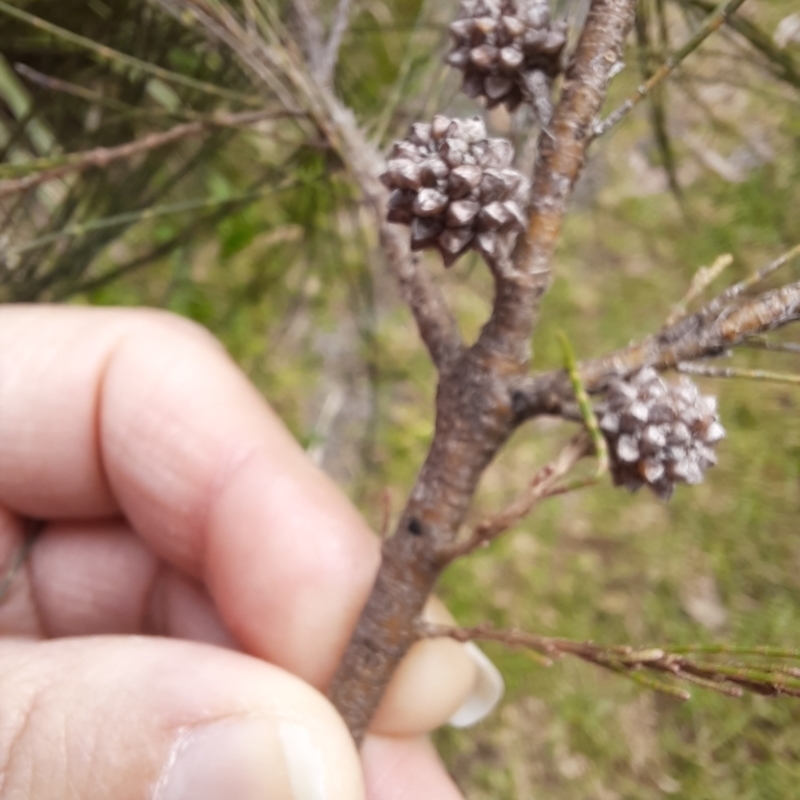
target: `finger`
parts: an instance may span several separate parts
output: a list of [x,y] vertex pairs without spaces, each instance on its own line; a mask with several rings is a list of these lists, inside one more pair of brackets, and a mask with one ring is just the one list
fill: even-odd
[[[47,637],[94,635],[112,633],[147,633],[194,640],[234,648],[239,647],[224,624],[205,587],[158,560],[124,521],[57,523],[46,526],[39,535],[24,564],[12,575],[8,575],[6,592],[0,599],[0,635]],[[0,506],[0,571],[18,562],[24,543],[24,526],[20,520]]]
[[98,799],[130,800],[147,796],[159,800],[264,800],[358,800],[364,796],[358,757],[347,730],[328,702],[313,689],[280,669],[239,654],[202,645],[158,639],[109,637],[32,643],[8,642],[0,645],[0,690],[3,724],[0,728],[0,762],[3,766],[2,796],[29,800]]
[[0,310],[0,484],[0,502],[29,516],[105,517],[117,505],[146,543],[164,560],[206,584],[227,627],[246,650],[284,666],[321,687],[331,676],[373,580],[379,557],[378,543],[357,513],[326,476],[318,471],[232,362],[207,335],[168,316],[117,311],[33,307]]
[[[29,572],[34,587],[40,636],[81,636],[111,633],[151,633],[195,640],[233,648],[237,646],[204,588],[158,560],[124,522],[101,522],[93,523],[58,523],[49,526],[40,537],[30,559]],[[397,736],[420,735],[452,719],[468,725],[488,714],[502,694],[502,680],[496,670],[476,648],[466,648],[449,638],[420,641],[404,660],[386,693],[371,726],[373,730]],[[438,599],[430,598],[425,610],[425,619],[442,624],[454,624],[453,619]],[[0,631],[13,634],[30,634],[24,627],[15,627],[0,606]]]
[[125,522],[58,523],[48,526],[38,539],[30,557],[29,568],[39,620],[44,636],[81,636],[114,633],[148,633],[194,640],[231,648],[238,647],[204,587],[158,559]]
[[119,510],[104,471],[98,427],[104,369],[116,348],[143,326],[156,326],[168,338],[170,329],[186,335],[190,327],[173,316],[148,312],[122,313],[97,309],[94,313],[71,308],[7,306],[0,309],[0,424],[0,498],[7,506],[21,514],[36,518],[106,516]]
[[463,800],[463,796],[445,770],[435,750],[425,738],[398,738],[367,736],[362,747],[361,752],[364,768],[364,777],[367,797],[371,800],[416,800],[420,798],[434,798],[438,800]]

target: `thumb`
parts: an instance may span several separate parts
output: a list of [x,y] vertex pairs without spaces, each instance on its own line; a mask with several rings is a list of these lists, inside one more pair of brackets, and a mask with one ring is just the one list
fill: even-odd
[[39,642],[3,641],[0,652],[0,796],[23,800],[78,799],[244,800],[363,800],[360,763],[348,731],[330,704],[317,691],[285,671],[247,656],[195,643],[140,637],[102,637]]

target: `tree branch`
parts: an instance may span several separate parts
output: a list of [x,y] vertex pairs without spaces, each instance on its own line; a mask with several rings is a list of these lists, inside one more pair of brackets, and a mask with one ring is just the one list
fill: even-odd
[[236,114],[217,113],[210,118],[178,125],[166,131],[148,134],[138,139],[113,147],[98,147],[88,151],[72,153],[61,156],[33,160],[0,168],[0,178],[4,173],[25,171],[31,173],[19,177],[0,180],[0,199],[11,195],[63,177],[71,173],[79,173],[92,167],[103,168],[115,161],[127,158],[140,153],[156,149],[186,138],[197,135],[212,127],[241,127],[267,119],[286,116],[292,112],[253,111]]
[[[609,355],[584,362],[580,367],[581,378],[589,391],[600,391],[612,377],[625,377],[648,365],[660,371],[674,368],[680,363],[716,356],[754,336],[779,328],[800,318],[800,281],[761,294],[741,303],[720,305],[720,298],[713,299],[702,309],[655,334]],[[567,376],[562,370],[528,377],[519,381],[516,388],[515,405],[520,420],[542,415],[573,416],[566,413],[573,399]]]
[[[420,620],[416,627],[419,635],[428,638],[449,637],[462,642],[481,640],[499,642],[508,646],[525,648],[543,656],[545,665],[550,666],[553,659],[568,655],[623,675],[647,687],[687,701],[690,696],[687,691],[669,683],[646,677],[645,671],[666,676],[674,680],[683,681],[738,698],[746,691],[769,696],[782,695],[800,697],[800,669],[783,663],[763,662],[763,658],[799,660],[800,652],[775,648],[747,648],[719,646],[657,647],[635,648],[624,645],[605,645],[537,635],[513,629],[502,630],[486,625],[462,627],[435,624]],[[759,661],[717,662],[706,656],[714,654],[758,657]],[[707,659],[701,660],[695,656],[704,654]]]
[[591,137],[596,138],[604,134],[628,115],[653,89],[667,78],[682,62],[687,56],[693,52],[715,31],[721,27],[738,8],[742,5],[745,0],[728,0],[719,5],[698,30],[677,50],[642,84],[637,88],[636,92],[606,118],[594,126]]
[[478,524],[468,538],[461,542],[454,543],[447,552],[447,560],[454,560],[487,545],[514,526],[527,516],[541,500],[561,494],[566,487],[560,485],[560,480],[572,471],[581,459],[591,451],[591,441],[585,433],[581,433],[565,446],[555,459],[540,469],[525,489],[507,506],[499,512],[487,517]]
[[590,139],[590,128],[604,101],[611,72],[620,59],[625,38],[633,23],[634,0],[593,0],[571,63],[566,73],[563,91],[547,132],[543,132],[540,136],[531,194],[527,232],[520,236],[513,258],[514,273],[497,282],[497,292],[492,316],[481,335],[480,346],[488,349],[504,349],[507,357],[527,361],[528,345],[540,302],[549,285],[553,255],[572,188],[581,171]]
[[[492,316],[474,345],[467,349],[436,285],[409,252],[405,231],[383,222],[388,196],[378,178],[384,162],[367,140],[352,113],[312,77],[296,45],[272,15],[262,23],[269,41],[253,36],[229,10],[213,0],[157,0],[167,8],[192,12],[208,32],[226,42],[257,79],[268,84],[278,76],[345,164],[380,221],[381,242],[439,371],[435,431],[430,450],[393,536],[384,542],[382,563],[371,594],[328,692],[356,739],[360,742],[393,672],[419,633],[415,622],[449,556],[470,501],[485,468],[518,425],[533,413],[575,413],[574,390],[565,371],[528,378],[529,343],[541,298],[549,283],[553,254],[571,190],[582,167],[596,117],[633,20],[634,0],[593,0],[551,124],[551,135],[541,135],[527,229],[512,257],[499,256],[491,265],[497,290]],[[727,303],[716,312],[711,305],[622,351],[583,365],[579,378],[589,390],[601,388],[610,375],[627,375],[647,363],[663,369],[684,361],[715,354],[750,336],[776,327],[800,316],[800,284],[793,284],[736,305]]]
[[611,69],[618,59],[633,17],[633,0],[593,0],[552,126],[553,138],[542,136],[533,187],[529,227],[512,260],[500,259],[492,265],[497,291],[492,315],[476,343],[461,354],[450,370],[441,373],[437,396],[435,433],[431,447],[394,535],[384,543],[382,563],[376,583],[328,693],[345,719],[356,740],[360,742],[392,673],[417,636],[414,623],[444,564],[482,473],[517,424],[512,392],[516,380],[528,370],[529,342],[538,303],[547,286],[551,260],[570,191],[582,165],[588,140],[587,131],[603,100]]
[[322,83],[327,86],[331,84],[342,41],[349,24],[351,0],[339,0],[333,16],[328,38],[326,42],[318,65],[313,74]]

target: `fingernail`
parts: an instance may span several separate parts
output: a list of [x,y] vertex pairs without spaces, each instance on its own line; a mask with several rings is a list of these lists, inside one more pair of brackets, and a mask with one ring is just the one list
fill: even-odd
[[[471,725],[488,715],[502,697],[504,684],[500,673],[478,647],[472,643],[463,644],[447,637],[420,640],[415,643],[399,666],[371,723],[371,730],[376,733],[397,736],[413,736],[428,732],[446,723],[461,727]],[[442,624],[453,624],[453,618],[438,598],[431,597],[422,613],[425,619]]]
[[[448,720],[449,725],[460,728],[471,726],[488,716],[503,696],[505,687],[502,676],[496,667],[475,643],[467,642],[460,647],[473,666],[473,677],[470,690],[461,704]],[[430,596],[422,616],[430,621],[452,626],[456,622],[445,605],[435,596]]]
[[495,666],[477,645],[472,642],[468,642],[463,646],[476,668],[476,677],[471,690],[460,707],[448,720],[449,724],[458,728],[468,727],[485,718],[496,706],[504,694],[504,682],[501,674]]
[[325,771],[323,758],[315,744],[308,728],[296,723],[283,722],[277,727],[294,800],[326,800],[325,782]]
[[303,725],[286,721],[274,722],[262,719],[227,719],[189,730],[180,737],[173,750],[155,791],[155,800],[326,800],[324,757],[314,743],[311,732]]

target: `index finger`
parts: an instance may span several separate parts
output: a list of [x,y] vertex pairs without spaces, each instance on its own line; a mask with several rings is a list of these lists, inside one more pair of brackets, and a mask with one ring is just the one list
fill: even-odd
[[0,312],[0,502],[19,514],[48,519],[102,518],[122,513],[160,558],[205,582],[229,628],[247,651],[268,659],[321,687],[331,677],[371,585],[379,560],[379,545],[359,515],[327,477],[311,463],[283,425],[215,341],[198,327],[160,312],[40,307],[7,307]]

